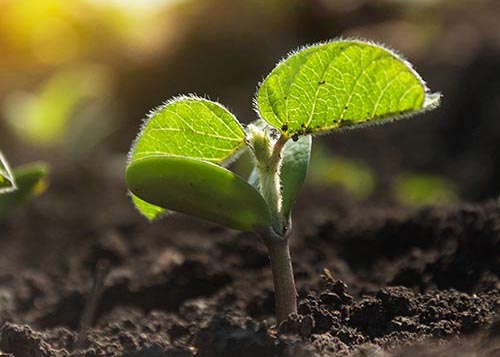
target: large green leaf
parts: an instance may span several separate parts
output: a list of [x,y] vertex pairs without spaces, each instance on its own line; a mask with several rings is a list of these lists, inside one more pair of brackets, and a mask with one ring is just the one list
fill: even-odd
[[[143,158],[161,155],[178,156],[198,159],[214,163],[221,164],[236,155],[244,145],[245,132],[235,117],[225,108],[219,104],[202,98],[182,96],[168,102],[151,113],[148,118],[135,142],[129,155],[130,163]],[[150,220],[154,219],[165,213],[164,209],[136,197],[132,194],[133,202],[139,211]]]
[[128,167],[126,173],[127,185],[133,194],[143,200],[159,207],[187,214],[242,231],[251,231],[260,226],[269,226],[271,221],[267,205],[259,192],[237,175],[226,169],[215,164],[196,159],[166,156],[156,156],[133,161]]
[[279,64],[264,80],[258,91],[257,98],[258,111],[263,119],[286,135],[295,138],[300,135],[330,132],[341,128],[375,124],[404,117],[437,106],[440,98],[440,94],[430,94],[423,80],[414,70],[409,63],[393,52],[375,44],[351,40],[314,45],[293,53]]
[[0,194],[4,194],[5,193],[10,192],[16,189],[16,184],[9,165],[7,161],[4,157],[1,151],[0,153]]
[[15,191],[10,192],[0,195],[0,217],[2,217],[9,212],[12,208],[44,193],[48,186],[48,174],[49,170],[48,165],[42,162],[37,162],[18,167],[13,170],[13,175],[16,181],[17,187]]

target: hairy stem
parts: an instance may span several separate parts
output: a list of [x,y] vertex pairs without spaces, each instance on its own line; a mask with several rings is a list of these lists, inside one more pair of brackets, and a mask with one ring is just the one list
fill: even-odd
[[289,314],[297,312],[297,301],[295,284],[289,249],[290,223],[289,218],[284,216],[282,210],[282,197],[281,176],[282,152],[288,138],[282,135],[274,143],[269,137],[268,133],[256,127],[250,127],[250,133],[246,140],[253,152],[256,160],[256,165],[259,175],[259,189],[269,208],[272,218],[272,227],[261,227],[257,232],[267,246],[272,269],[275,294],[277,322],[280,323],[287,319]]
[[267,246],[272,270],[275,294],[276,316],[278,324],[286,320],[289,315],[297,312],[297,296],[293,271],[289,249],[290,221],[285,218],[282,213],[281,177],[280,173],[281,169],[282,156],[282,152],[287,140],[285,136],[281,136],[278,141],[274,144],[271,156],[265,166],[265,170],[261,170],[261,181],[263,192],[267,192],[266,200],[271,207],[273,216],[273,224],[272,231],[267,234],[264,240]]
[[278,239],[267,237],[271,239],[265,240],[268,249],[272,270],[275,294],[276,314],[277,322],[278,324],[286,320],[289,315],[297,312],[297,301],[295,283],[289,248],[288,239]]
[[280,237],[286,234],[288,229],[287,224],[288,223],[282,212],[281,176],[280,175],[282,159],[282,151],[287,140],[288,139],[282,135],[274,145],[271,154],[265,162],[258,162],[257,166],[259,170],[260,180],[260,189],[261,193],[268,204],[273,218],[273,229]]

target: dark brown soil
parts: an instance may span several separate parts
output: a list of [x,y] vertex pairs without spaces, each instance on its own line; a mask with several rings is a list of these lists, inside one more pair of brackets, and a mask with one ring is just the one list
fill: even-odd
[[[150,225],[131,208],[124,196],[125,187],[116,187],[116,177],[103,179],[105,168],[92,167],[87,173],[53,182],[54,192],[30,206],[18,210],[0,226],[0,326],[0,356],[343,356],[400,356],[459,355],[500,356],[500,321],[498,317],[500,302],[500,205],[496,202],[414,210],[371,203],[355,204],[339,192],[306,190],[296,204],[292,252],[300,302],[298,315],[275,327],[272,281],[265,249],[254,236],[231,231],[178,215]],[[88,193],[77,203],[72,187],[86,187]],[[69,209],[76,204],[82,209],[79,213]],[[102,171],[97,179],[91,172]]]

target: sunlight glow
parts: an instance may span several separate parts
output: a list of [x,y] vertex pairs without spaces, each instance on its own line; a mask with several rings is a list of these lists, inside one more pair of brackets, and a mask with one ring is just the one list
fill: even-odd
[[109,0],[103,3],[103,0],[84,0],[92,4],[99,5],[114,6],[122,10],[129,11],[144,11],[146,12],[153,11],[169,6],[178,4],[187,0]]

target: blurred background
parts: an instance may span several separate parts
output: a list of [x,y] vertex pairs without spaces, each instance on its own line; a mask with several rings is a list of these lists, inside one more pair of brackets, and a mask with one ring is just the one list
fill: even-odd
[[[460,200],[496,199],[500,192],[500,0],[213,0],[1,0],[0,8],[0,146],[14,167],[35,160],[45,160],[52,165],[52,184],[46,196],[58,191],[65,199],[78,201],[78,206],[95,207],[97,200],[127,206],[123,176],[126,154],[147,112],[172,96],[183,93],[195,93],[223,103],[245,124],[257,118],[251,106],[257,85],[283,55],[300,46],[339,37],[357,37],[384,43],[409,59],[431,88],[444,94],[442,105],[438,110],[391,125],[374,127],[320,138],[315,141],[309,186],[342,191],[356,201],[373,200],[401,205],[451,204]],[[103,192],[102,179],[117,190]],[[245,160],[236,168],[246,173]],[[75,202],[60,202],[63,210]]]

